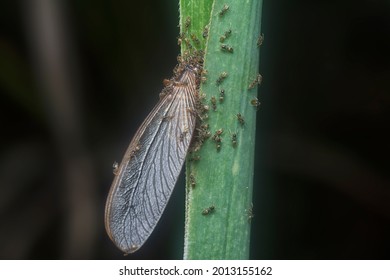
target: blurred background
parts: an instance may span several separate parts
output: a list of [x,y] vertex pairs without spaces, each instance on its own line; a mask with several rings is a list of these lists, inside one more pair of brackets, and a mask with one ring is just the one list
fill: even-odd
[[[113,177],[112,164],[120,159],[139,125],[157,102],[163,79],[170,77],[179,51],[176,39],[178,35],[178,1],[106,1],[102,0],[66,1],[31,0],[29,1],[0,1],[0,118],[2,131],[0,141],[0,259],[181,259],[183,249],[184,199],[184,181],[179,182],[164,216],[149,241],[135,254],[123,257],[106,235],[103,222],[105,200]],[[264,78],[259,93],[261,105],[258,115],[257,138],[251,250],[251,259],[390,259],[390,186],[389,164],[390,78],[390,3],[384,0],[332,1],[264,0],[262,27],[265,38],[261,51],[260,72]]]

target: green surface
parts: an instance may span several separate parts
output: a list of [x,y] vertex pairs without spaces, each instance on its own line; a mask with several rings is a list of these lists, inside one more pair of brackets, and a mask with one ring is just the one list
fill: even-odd
[[[187,161],[186,170],[187,183],[186,192],[186,214],[184,259],[245,259],[249,258],[250,238],[250,224],[252,200],[256,118],[256,108],[250,103],[257,95],[258,86],[248,89],[257,76],[259,67],[259,49],[257,42],[260,34],[262,0],[234,1],[206,1],[180,1],[181,28],[184,32],[186,19],[190,16],[191,22],[187,33],[195,35],[203,39],[202,35],[205,25],[210,25],[207,40],[202,41],[198,48],[205,46],[205,58],[204,69],[207,70],[206,82],[201,85],[200,92],[205,94],[205,104],[209,105],[208,118],[203,121],[209,125],[211,137],[207,139],[200,150],[188,157],[200,156],[200,161]],[[223,129],[220,143],[212,139],[218,129]],[[228,73],[224,80],[217,82],[223,71]],[[220,102],[220,92],[223,88],[225,94],[222,102]],[[225,5],[229,6],[223,15],[219,15]],[[240,123],[237,114],[241,114],[245,124]],[[232,142],[232,134],[236,134],[236,144]],[[182,43],[182,53],[189,47]]]
[[[205,27],[209,24],[210,20],[211,13],[213,1],[211,0],[180,0],[180,29],[181,34],[186,34],[191,42],[194,48],[201,49],[205,49],[207,39],[203,37],[203,32]],[[194,43],[191,37],[193,33],[199,41],[199,46],[195,41]],[[181,50],[182,54],[187,49],[186,44],[182,44]],[[186,22],[189,18],[190,22],[188,28],[186,28]]]

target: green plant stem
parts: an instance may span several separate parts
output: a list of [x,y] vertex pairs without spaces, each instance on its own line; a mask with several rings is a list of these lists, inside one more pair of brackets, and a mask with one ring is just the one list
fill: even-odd
[[[199,49],[205,49],[206,44],[206,40],[203,40],[203,31],[205,27],[210,21],[211,12],[213,1],[211,0],[180,0],[180,26],[181,34],[185,34],[191,40],[191,34],[195,35],[199,40],[200,44],[198,45],[193,42],[193,47]],[[181,44],[181,52],[183,56],[185,50],[187,49],[186,44]],[[188,19],[191,21],[187,29],[186,27],[186,20]]]
[[[203,121],[208,124],[212,136],[219,129],[223,130],[218,142],[210,138],[204,142],[202,148],[190,157],[200,156],[200,161],[187,161],[185,245],[184,259],[247,259],[249,255],[250,226],[252,203],[252,190],[253,182],[256,109],[250,102],[257,96],[257,85],[250,89],[250,84],[257,78],[259,62],[259,50],[257,43],[260,33],[262,0],[237,1],[229,0],[202,1],[196,0],[180,0],[181,26],[183,31],[186,18],[191,17],[191,24],[189,33],[201,37],[205,25],[209,25],[208,37],[199,48],[205,47],[205,58],[204,68],[207,72],[207,81],[201,85],[200,93],[206,95],[205,102],[210,107],[208,118]],[[217,82],[222,72],[228,73],[221,83]],[[230,6],[223,15],[219,15],[225,5]],[[223,89],[225,93],[222,103],[220,101],[220,93]],[[241,114],[244,123],[240,123],[237,114]],[[236,144],[232,140],[233,134],[236,134]],[[182,45],[182,54],[187,47]],[[224,43],[226,49],[221,49]],[[211,102],[214,97],[217,102]]]

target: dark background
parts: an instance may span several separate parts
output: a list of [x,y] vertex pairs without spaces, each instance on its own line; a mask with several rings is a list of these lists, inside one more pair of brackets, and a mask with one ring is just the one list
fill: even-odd
[[[103,222],[105,198],[112,180],[112,162],[120,160],[133,134],[156,102],[164,78],[170,77],[179,51],[176,41],[178,34],[178,1],[56,1],[0,1],[0,119],[1,123],[0,162],[0,259],[100,259],[123,258],[105,234]],[[389,171],[390,69],[390,9],[388,1],[344,1],[264,0],[262,30],[266,38],[261,50],[260,72],[264,78],[259,94],[261,105],[258,116],[254,196],[254,218],[252,222],[251,259],[390,259],[390,184]],[[126,258],[155,259],[182,259],[184,210],[184,182],[179,182],[164,216],[150,239],[140,251]]]

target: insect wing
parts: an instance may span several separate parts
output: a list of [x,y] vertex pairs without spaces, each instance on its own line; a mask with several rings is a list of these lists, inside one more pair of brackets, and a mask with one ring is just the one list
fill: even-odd
[[131,253],[139,249],[151,234],[167,204],[182,168],[193,133],[196,121],[195,109],[197,89],[196,82],[196,74],[191,69],[186,69],[179,78],[166,88],[162,98],[140,127],[130,144],[118,169],[110,190],[106,205],[105,218],[105,225],[108,234],[117,247],[126,253]]

